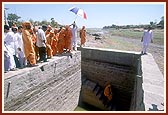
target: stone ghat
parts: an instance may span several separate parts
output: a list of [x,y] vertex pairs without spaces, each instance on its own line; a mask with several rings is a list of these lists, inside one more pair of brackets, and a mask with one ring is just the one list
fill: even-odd
[[55,56],[47,62],[39,64],[37,67],[35,67],[20,69],[14,72],[13,71],[8,73],[4,74],[4,111],[72,111],[77,107],[79,99],[81,87],[81,52],[77,51],[72,53],[72,59],[69,54],[66,54],[62,56]]
[[[100,96],[101,96],[103,92],[99,93],[98,92],[99,89],[95,91],[93,91],[97,83],[102,89],[102,92],[105,87],[105,84],[108,82],[112,84],[113,88],[112,93],[113,91],[113,97],[114,97],[116,101],[115,106],[115,110],[113,107],[113,110],[120,111],[128,111],[130,108],[131,99],[133,94],[134,89],[135,77],[135,72],[133,68],[128,66],[124,66],[107,63],[99,62],[91,60],[82,60],[82,79],[86,79],[82,81],[82,89],[81,94],[82,98],[81,98],[83,101],[103,110],[110,110],[110,108],[106,108],[103,103],[103,100],[100,100]],[[99,94],[96,96],[97,92]]]
[[[80,102],[84,102],[88,104],[92,105],[102,110],[106,110],[129,111],[164,111],[165,109],[164,102],[165,104],[165,93],[164,91],[166,84],[165,80],[156,63],[153,57],[149,52],[148,55],[141,55],[140,52],[136,52],[116,50],[111,49],[95,48],[85,47],[83,48],[78,48],[81,52],[81,59],[82,65],[81,63],[82,77],[82,86]],[[107,82],[110,82],[114,89],[113,92],[115,99],[115,109],[110,109],[105,107],[101,101],[99,93],[98,94],[93,90],[97,83],[101,89],[101,95],[104,89]]]
[[132,92],[133,88],[134,88],[135,76],[135,71],[133,67],[118,65],[108,63],[100,62],[99,60],[99,62],[92,60],[82,60],[82,77],[86,77],[86,79],[88,79],[97,83],[103,88],[106,82],[111,82],[113,86],[114,86],[118,89],[125,90],[128,92]]

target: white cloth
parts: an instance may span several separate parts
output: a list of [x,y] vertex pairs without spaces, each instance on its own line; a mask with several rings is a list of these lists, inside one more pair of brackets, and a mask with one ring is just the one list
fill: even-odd
[[46,45],[43,41],[44,39],[46,43],[46,38],[45,33],[42,29],[38,29],[37,34],[37,38],[36,45],[39,47],[46,47]]
[[25,56],[23,43],[22,34],[23,33],[18,32],[17,35],[17,44],[18,42],[17,46],[18,44],[17,48],[21,48],[21,51],[23,51],[23,55]]
[[71,29],[72,33],[72,46],[73,46],[75,50],[77,50],[76,46],[77,48],[77,26],[75,26],[75,27]]
[[6,46],[8,50],[8,52],[9,50],[12,55],[15,55],[14,42],[14,33],[13,32],[9,32],[7,33],[6,33],[4,37],[5,37],[4,40]]
[[142,48],[142,52],[145,53],[147,52],[147,47],[148,49],[149,44],[153,38],[153,31],[152,30],[148,31],[149,30],[144,30],[143,37],[143,43]]
[[15,68],[16,66],[15,61],[13,55],[15,54],[14,45],[14,37],[13,39],[14,33],[13,32],[10,32],[6,33],[4,37],[5,37],[4,40],[5,43],[4,44],[6,48],[5,49],[10,57],[9,64],[9,70]]
[[153,38],[153,31],[152,30],[148,31],[149,30],[144,30],[143,39],[143,43],[144,45],[148,45],[151,41]]

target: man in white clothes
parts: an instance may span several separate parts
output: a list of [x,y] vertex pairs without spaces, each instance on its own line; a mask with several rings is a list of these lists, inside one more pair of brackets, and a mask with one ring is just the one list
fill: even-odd
[[14,41],[13,35],[14,37],[14,33],[9,30],[9,26],[8,25],[4,25],[4,30],[5,34],[4,39],[4,45],[6,49],[6,51],[3,51],[8,54],[9,58],[8,57],[9,61],[8,59],[9,63],[9,68],[6,70],[15,70],[16,66],[15,61],[13,56],[15,53],[14,44],[12,43],[14,43],[13,39]]
[[12,31],[14,34],[13,38],[14,48],[15,51],[13,57],[14,55],[15,65],[16,63],[16,68],[19,68],[20,66],[19,60],[17,56],[18,40],[18,27],[16,26],[12,26]]
[[24,55],[24,50],[22,36],[22,28],[24,27],[20,26],[18,28],[18,33],[17,31],[18,36],[17,34],[18,40],[17,38],[18,44],[17,48],[21,48],[21,49],[23,52]]
[[36,44],[39,50],[39,58],[40,56],[39,62],[44,61],[42,62],[47,62],[47,60],[46,55],[47,57],[46,48],[46,40],[45,31],[47,30],[47,26],[42,26],[42,29],[38,29],[36,28],[37,35],[37,39]]
[[[23,57],[25,57],[24,49],[22,35],[22,31],[23,27],[22,26],[18,26],[18,30],[15,36],[16,38],[15,37],[16,43],[17,43],[15,48],[17,48],[14,50],[17,50],[18,58],[19,58],[18,48],[22,51],[23,55],[22,53]],[[24,59],[23,62],[24,65],[23,66],[24,66],[28,65],[26,63],[26,59]],[[19,68],[20,67],[23,68],[22,65],[20,64]],[[18,61],[21,63],[20,61],[20,60]]]
[[142,37],[141,42],[143,42],[142,49],[142,50],[141,54],[144,55],[145,54],[146,56],[147,52],[147,49],[149,45],[150,42],[153,43],[153,30],[152,32],[150,25],[146,31],[145,29]]
[[73,50],[77,51],[77,29],[78,29],[76,24],[74,20],[74,23],[70,25],[73,25],[73,28],[71,29],[72,33],[72,44]]

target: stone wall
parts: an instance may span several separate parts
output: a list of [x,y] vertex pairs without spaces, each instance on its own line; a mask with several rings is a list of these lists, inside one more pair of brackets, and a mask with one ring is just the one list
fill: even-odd
[[[166,92],[165,87],[166,89],[166,82],[165,77],[167,76],[163,76],[156,63],[152,55],[150,54],[146,55],[141,56],[141,60],[142,74],[142,83],[143,95],[143,99],[144,107],[146,111],[164,111],[165,113],[166,109]],[[164,60],[163,61],[164,63]]]
[[142,111],[162,111],[162,113],[165,109],[164,102],[165,104],[165,94],[164,90],[165,86],[165,82],[164,78],[155,61],[153,57],[149,52],[148,55],[142,55],[139,61],[139,66],[137,66],[138,70],[139,70],[137,75],[136,77],[136,81],[134,87],[134,93],[132,97],[131,108],[131,110]]
[[81,53],[78,51],[72,53],[72,58],[67,54],[66,54],[62,56],[55,56],[47,62],[39,64],[37,67],[26,68],[4,74],[4,110],[7,111],[72,111],[76,108],[78,104],[81,87]]
[[110,49],[94,48],[84,47],[86,48],[80,48],[82,57],[82,89],[81,94],[82,98],[81,99],[85,102],[95,106],[103,110],[110,110],[104,107],[97,96],[95,96],[95,92],[93,90],[97,82],[101,87],[105,87],[104,86],[107,81],[110,81],[117,90],[117,96],[122,100],[117,100],[121,106],[122,110],[139,111],[164,111],[165,109],[165,85],[166,87],[164,78],[155,61],[153,57],[149,52],[148,55],[141,55],[140,52],[135,52],[115,50]]
[[97,82],[103,89],[105,87],[106,83],[111,82],[115,91],[114,90],[116,96],[117,104],[116,110],[126,110],[126,111],[130,110],[130,108],[133,92],[134,94],[134,87],[136,80],[136,75],[138,71],[138,69],[137,68],[140,56],[137,52],[128,52],[116,50],[103,49],[99,48],[81,48],[82,62],[82,67],[81,65],[82,71],[82,79],[86,79],[86,82],[83,82],[82,88],[81,99],[85,102],[95,106],[103,110],[108,110],[108,108],[105,108],[99,99],[100,96],[97,97],[93,91],[94,88]]

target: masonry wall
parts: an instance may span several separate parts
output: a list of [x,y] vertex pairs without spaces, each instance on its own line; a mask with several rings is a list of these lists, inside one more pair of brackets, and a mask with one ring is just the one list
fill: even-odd
[[[165,102],[166,94],[166,89],[165,91],[166,86],[166,82],[165,77],[167,76],[163,76],[163,75],[159,69],[159,68],[154,59],[152,55],[152,54],[148,53],[150,54],[141,56],[141,60],[142,78],[142,83],[143,95],[143,99],[144,107],[146,111],[166,111],[166,100]],[[164,60],[163,61],[164,63]]]
[[[165,109],[164,102],[165,104],[165,94],[164,90],[165,86],[165,82],[164,78],[155,61],[153,57],[149,52],[148,55],[140,55],[140,52],[135,52],[115,50],[110,49],[94,48],[90,48],[84,47],[86,48],[79,48],[82,53],[82,93],[81,93],[83,101],[102,109],[103,110],[109,110],[103,106],[98,97],[95,96],[95,92],[92,92],[97,82],[102,88],[106,82],[109,81],[114,85],[117,90],[117,96],[122,100],[118,100],[117,99],[118,103],[122,102],[120,107],[125,110],[136,111],[164,111]],[[126,101],[130,101],[129,105]],[[123,108],[127,106],[129,108]]]
[[82,101],[83,101],[90,104],[102,109],[103,110],[109,110],[103,106],[99,99],[99,95],[98,98],[93,90],[97,82],[103,89],[105,87],[106,83],[111,82],[111,83],[116,90],[114,92],[116,93],[113,95],[117,95],[117,110],[126,110],[126,111],[130,110],[131,100],[132,102],[132,96],[134,93],[134,86],[136,82],[136,75],[138,71],[137,67],[139,62],[140,56],[137,52],[128,52],[116,50],[103,49],[99,48],[86,48],[86,47],[80,49],[82,54],[82,79],[86,79],[86,82],[84,82],[83,81],[81,97],[82,95]]
[[35,67],[21,69],[14,72],[11,72],[4,74],[4,110],[7,111],[72,111],[76,108],[78,104],[81,87],[81,53],[78,51],[74,53],[72,53],[72,58],[67,54],[63,56],[56,56],[51,59],[47,62],[39,64],[39,66]]

